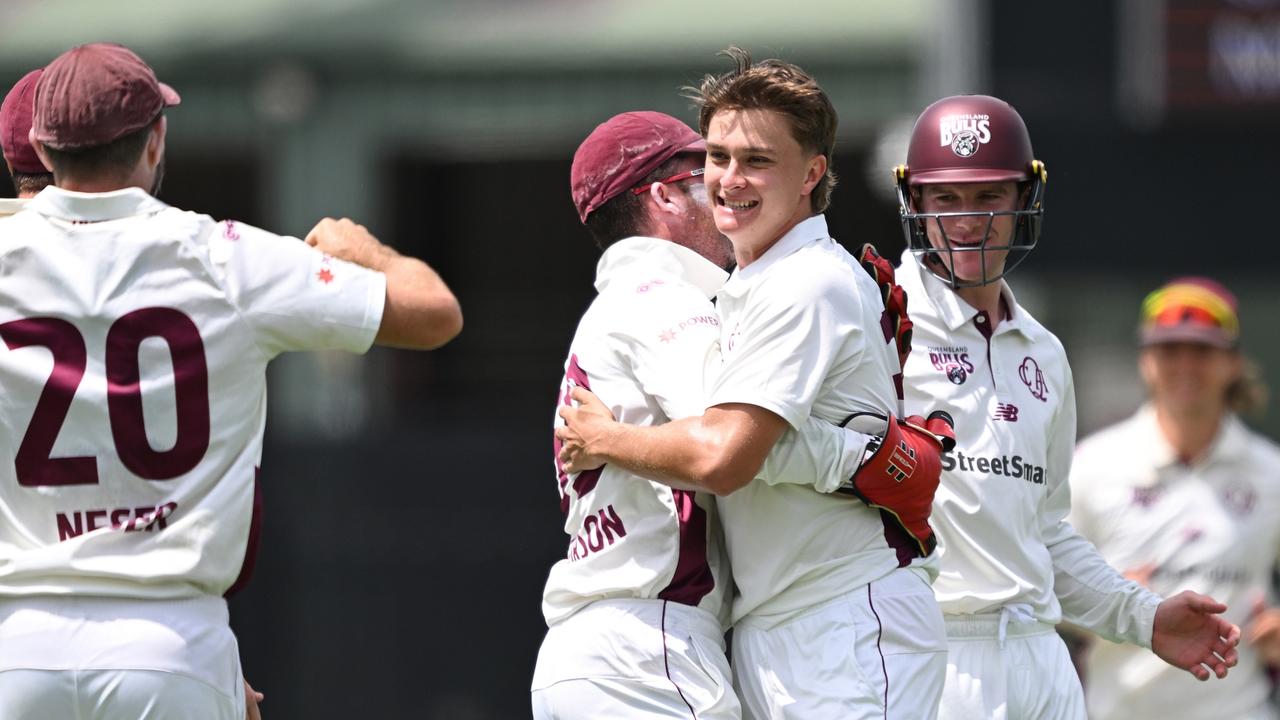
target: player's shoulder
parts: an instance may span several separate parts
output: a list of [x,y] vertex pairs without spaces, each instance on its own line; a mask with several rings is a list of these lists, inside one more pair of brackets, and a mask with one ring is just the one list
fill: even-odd
[[1018,316],[1022,332],[1027,335],[1029,340],[1034,343],[1048,343],[1055,353],[1065,357],[1065,347],[1057,335],[1050,330],[1027,308],[1013,300],[1014,311]]
[[233,219],[218,220],[206,215],[184,211],[176,211],[184,215],[174,217],[173,222],[188,222],[194,224],[194,231],[186,235],[201,248],[215,265],[270,264],[274,261],[289,263],[299,260],[294,254],[318,252],[297,238],[279,235],[264,229]]
[[715,307],[704,291],[679,277],[660,273],[641,273],[617,279],[594,299],[583,316],[582,324],[598,327],[601,331],[617,337],[657,337],[662,331],[672,327],[691,328],[696,327],[718,328],[719,322]]
[[267,242],[273,242],[286,239],[296,242],[300,242],[295,238],[280,235],[235,219],[215,219],[207,215],[196,213],[189,213],[191,221],[208,226],[211,231],[206,237],[211,240],[220,240],[232,243],[245,243],[249,244]]
[[40,214],[26,209],[13,213],[0,215],[0,243],[19,241],[25,237],[25,230],[43,222],[44,218]]
[[1280,445],[1270,438],[1245,425],[1242,420],[1236,419],[1242,424],[1249,448],[1249,453],[1255,464],[1269,472],[1280,466]]
[[0,243],[6,239],[13,237],[13,233],[6,231],[21,226],[23,221],[21,217],[24,213],[19,212],[10,214],[0,214],[0,229],[4,229],[6,232],[0,232]]
[[644,306],[684,299],[690,296],[699,297],[708,302],[706,295],[691,283],[678,275],[663,270],[638,268],[610,279],[609,284],[599,293],[599,297],[610,303]]
[[846,249],[833,239],[827,238],[806,244],[778,262],[770,270],[769,284],[780,287],[793,299],[815,301],[825,298],[857,301],[862,291],[874,288],[874,282]]

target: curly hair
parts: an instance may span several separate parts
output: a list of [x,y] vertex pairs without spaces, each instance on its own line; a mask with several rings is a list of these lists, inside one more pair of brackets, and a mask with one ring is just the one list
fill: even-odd
[[1258,364],[1248,357],[1242,357],[1242,368],[1240,377],[1227,389],[1227,406],[1238,414],[1260,421],[1265,415],[1269,399],[1269,388],[1263,379]]

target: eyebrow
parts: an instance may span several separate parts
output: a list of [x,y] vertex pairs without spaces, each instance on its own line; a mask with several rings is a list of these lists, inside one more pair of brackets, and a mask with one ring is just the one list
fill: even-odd
[[[750,146],[740,149],[744,152],[749,153],[772,154],[775,152],[772,147],[764,147]],[[707,149],[726,150],[725,146],[715,143],[707,143]]]

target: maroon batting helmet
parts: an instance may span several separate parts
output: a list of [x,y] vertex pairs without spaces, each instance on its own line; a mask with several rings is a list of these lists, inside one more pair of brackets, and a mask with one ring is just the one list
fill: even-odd
[[[901,220],[908,245],[923,265],[955,287],[985,285],[1000,279],[1022,261],[1039,239],[1044,209],[1043,204],[1047,172],[1043,163],[1034,158],[1030,138],[1025,123],[1011,105],[997,98],[983,95],[963,95],[944,98],[927,107],[916,121],[911,135],[906,164],[895,168]],[[916,208],[917,197],[912,191],[925,184],[1017,182],[1023,206],[1016,210],[1005,212],[947,213],[922,213]],[[934,248],[927,237],[927,223],[935,222],[943,234],[941,218],[976,214],[988,218],[987,234],[981,244],[973,247],[953,247],[949,241],[945,248]],[[937,255],[965,252],[983,252],[983,277],[977,280],[965,281],[951,275]],[[999,215],[1015,216],[1015,229],[1009,245],[989,245],[991,225]],[[989,273],[985,260],[989,251],[1010,251],[1002,271]]]

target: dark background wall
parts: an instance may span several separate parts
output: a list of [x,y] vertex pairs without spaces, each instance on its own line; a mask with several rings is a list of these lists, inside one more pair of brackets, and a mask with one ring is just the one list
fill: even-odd
[[[429,354],[376,349],[361,361],[369,396],[359,431],[339,438],[301,432],[278,411],[269,420],[262,478],[266,506],[264,538],[254,580],[231,604],[247,677],[269,695],[263,710],[269,718],[434,718],[457,720],[528,717],[528,683],[543,631],[539,600],[547,570],[566,548],[551,467],[552,403],[572,329],[591,298],[597,252],[578,223],[567,195],[571,142],[553,156],[535,153],[504,160],[466,161],[413,144],[376,147],[381,194],[372,230],[437,268],[462,300],[467,327],[455,343]],[[1134,127],[1117,108],[1117,50],[1125,40],[1112,5],[997,1],[986,11],[988,86],[946,91],[991,90],[1019,107],[1050,170],[1046,230],[1040,246],[1011,280],[1016,290],[1065,341],[1077,373],[1084,430],[1130,410],[1140,395],[1132,371],[1131,333],[1140,297],[1173,273],[1216,274],[1243,295],[1246,347],[1277,368],[1274,273],[1280,265],[1273,178],[1280,150],[1272,137],[1276,115],[1254,108],[1175,114],[1153,127]],[[172,143],[164,198],[176,205],[270,227],[266,193],[274,159],[235,146],[211,153]],[[835,161],[843,180],[828,219],[835,235],[851,248],[871,240],[893,258],[903,247],[893,206],[872,193],[865,168],[872,154],[870,137],[845,143]],[[282,362],[271,369],[273,411],[290,405],[281,394],[296,367]],[[319,382],[302,392],[334,393],[342,388]],[[645,98],[630,98],[617,111],[649,105]],[[1276,432],[1275,417],[1261,425]]]

